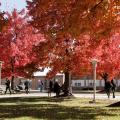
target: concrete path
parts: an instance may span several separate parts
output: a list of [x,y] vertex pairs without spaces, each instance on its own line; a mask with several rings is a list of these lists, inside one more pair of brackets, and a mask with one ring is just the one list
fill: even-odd
[[[6,94],[0,95],[0,98],[8,98],[21,97],[47,97],[48,95],[48,93],[42,93],[38,92],[40,93],[36,92],[38,93],[31,93],[27,94],[23,93],[17,94],[13,94],[9,95],[11,94],[7,94],[5,95]],[[93,99],[93,94],[91,93],[84,93],[74,94],[74,93],[72,94],[76,97],[83,98],[89,98]],[[105,100],[103,99],[108,99],[106,94],[102,94],[98,93],[96,95],[96,99],[102,99]],[[120,94],[116,94],[116,98],[112,98],[112,93],[111,95],[110,100],[120,100]],[[52,96],[55,96],[54,92],[53,94],[52,92]]]

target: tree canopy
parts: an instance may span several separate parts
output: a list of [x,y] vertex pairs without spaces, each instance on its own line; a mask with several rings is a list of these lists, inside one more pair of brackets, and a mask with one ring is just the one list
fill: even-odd
[[10,14],[11,13],[6,13],[6,14],[8,21],[7,25],[6,30],[0,33],[0,52],[1,50],[0,56],[0,60],[4,61],[3,68],[4,77],[5,76],[16,75],[20,75],[24,76],[27,71],[24,71],[24,69],[18,69],[22,67],[23,67],[27,64],[29,63],[29,65],[34,58],[35,57],[31,55],[32,49],[33,46],[38,44],[42,39],[43,41],[43,37],[41,34],[37,34],[35,29],[28,23],[29,18],[25,13],[23,9],[21,12],[17,12],[17,10],[15,10]]
[[[31,16],[31,24],[39,30],[39,32],[43,33],[46,37],[46,41],[45,41],[34,48],[38,59],[44,62],[43,66],[50,66],[52,69],[51,73],[54,73],[67,70],[77,74],[90,73],[91,69],[90,65],[91,58],[95,58],[99,59],[99,63],[101,67],[98,67],[98,70],[102,72],[113,72],[117,63],[115,59],[116,54],[119,56],[116,52],[113,56],[114,50],[119,52],[119,47],[116,47],[116,41],[119,45],[119,37],[115,40],[111,39],[113,38],[120,33],[119,29],[120,25],[120,18],[119,14],[119,9],[117,9],[120,4],[120,0],[89,0],[91,1],[85,0],[59,0],[61,1],[55,0],[33,0],[32,2],[28,1],[28,9]],[[110,66],[114,66],[114,69],[110,69]],[[110,58],[112,60],[110,63]],[[120,70],[118,69],[117,73]]]

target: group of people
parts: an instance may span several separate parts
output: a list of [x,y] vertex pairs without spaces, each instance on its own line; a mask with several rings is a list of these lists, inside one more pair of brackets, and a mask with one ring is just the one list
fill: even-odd
[[[52,96],[51,95],[52,92],[56,93],[56,96],[59,96],[61,89],[61,87],[58,81],[57,80],[53,83],[52,79],[51,81],[50,79],[49,84],[47,88],[48,88],[48,96]],[[43,80],[38,80],[38,87],[41,93],[43,91],[44,85],[42,81]]]
[[[9,79],[7,77],[6,79],[5,86],[6,84],[5,94],[6,94],[8,90],[10,94],[12,93],[11,90],[11,83]],[[25,93],[28,94],[29,92],[29,81],[25,81],[24,83],[25,89]],[[19,89],[20,91],[20,86],[19,85],[17,86]],[[14,90],[16,90],[15,88]],[[21,90],[22,90],[22,89],[21,88]]]
[[57,98],[60,94],[61,88],[61,87],[59,83],[57,82],[59,81],[55,81],[54,84],[50,79],[49,83],[48,92],[48,96],[51,96],[51,92],[54,92],[56,95]]
[[[113,78],[110,82],[109,80],[105,81],[105,91],[109,99],[110,96],[111,91],[113,95],[113,98],[115,98],[115,96],[116,84],[114,79]],[[53,83],[50,79],[49,83],[48,94],[48,96],[51,96],[51,92],[52,92],[56,93],[56,97],[58,97],[59,96],[62,89],[62,85],[61,87],[60,85],[56,80],[54,84]]]
[[[48,92],[48,96],[51,96],[51,94],[53,91],[56,95],[57,98],[60,94],[62,86],[60,86],[60,85],[57,80],[56,82],[55,80],[54,84],[52,80],[49,81]],[[112,81],[105,80],[105,90],[109,99],[110,95],[111,90],[113,94],[113,98],[115,98],[115,93],[116,85],[114,79],[110,80]],[[8,90],[11,95],[12,91],[11,93],[11,88],[10,84],[11,84],[9,79],[7,78],[6,77],[6,81],[5,86],[6,84],[5,94],[6,94]],[[28,94],[29,92],[29,82],[27,81],[24,82],[25,89],[25,93]],[[42,90],[43,86],[42,88],[43,84],[41,80],[40,82],[40,91],[42,91]]]
[[[61,89],[61,87],[59,83],[57,82],[59,81],[55,81],[53,85],[53,83],[50,79],[49,83],[48,92],[48,96],[51,96],[51,92],[57,93],[56,94],[56,96],[59,96]],[[9,79],[7,77],[6,79],[5,86],[6,84],[5,95],[8,91],[11,95],[12,92],[11,91],[11,83]],[[29,83],[30,82],[26,81],[24,83],[25,88],[24,86],[25,92],[26,93],[28,94],[29,92]],[[42,81],[38,81],[40,82],[39,87],[40,87],[40,91],[42,92],[43,86],[43,82]],[[19,82],[19,85],[15,86],[18,88],[14,90],[20,91],[18,90],[22,90],[24,89],[20,87],[21,82],[20,84]]]

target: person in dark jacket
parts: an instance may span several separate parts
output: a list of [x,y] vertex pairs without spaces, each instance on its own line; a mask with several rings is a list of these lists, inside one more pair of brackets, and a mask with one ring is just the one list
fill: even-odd
[[115,94],[116,84],[113,78],[111,81],[112,88],[111,89],[113,94],[113,98],[115,98]]
[[48,96],[52,97],[51,96],[51,92],[53,91],[53,83],[50,79],[48,89]]
[[112,90],[113,96],[114,99],[115,97],[115,93],[116,85],[114,80],[113,78],[110,82],[110,80],[106,80],[105,83],[105,90],[108,96],[108,98],[110,98],[110,94]]
[[10,94],[11,94],[10,81],[7,77],[6,79],[6,84],[5,82],[6,88],[5,93],[5,95],[8,89]]
[[27,95],[29,92],[29,81],[27,79],[24,84],[25,86],[25,91]]
[[57,81],[55,81],[54,86],[54,92],[56,93],[56,97],[58,97],[60,94],[60,88],[61,88]]

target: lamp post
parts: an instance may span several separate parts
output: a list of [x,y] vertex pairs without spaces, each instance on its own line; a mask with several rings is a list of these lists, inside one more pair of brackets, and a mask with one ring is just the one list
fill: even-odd
[[3,61],[0,61],[0,87],[1,85],[1,75],[2,65]]
[[69,89],[71,96],[72,94],[72,82],[71,75],[71,71],[69,74]]
[[92,59],[93,70],[93,74],[94,86],[94,90],[93,99],[93,103],[95,103],[96,99],[96,69],[98,60],[96,59]]

